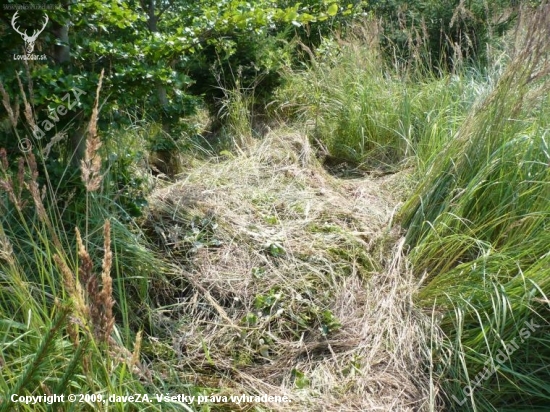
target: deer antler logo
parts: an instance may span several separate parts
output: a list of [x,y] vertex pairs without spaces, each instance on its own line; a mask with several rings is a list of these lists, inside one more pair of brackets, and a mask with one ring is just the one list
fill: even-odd
[[45,28],[49,20],[48,16],[49,15],[45,14],[45,21],[42,28],[39,30],[34,30],[32,36],[28,36],[26,32],[21,32],[16,25],[16,20],[18,16],[18,11],[16,11],[11,20],[12,26],[16,32],[20,34],[25,42],[25,46],[27,54],[31,54],[34,50],[35,42],[38,36]]

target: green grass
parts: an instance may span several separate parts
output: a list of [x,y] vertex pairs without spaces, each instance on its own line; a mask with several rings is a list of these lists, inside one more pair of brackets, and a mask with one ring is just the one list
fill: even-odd
[[[138,225],[128,223],[128,216],[116,200],[121,189],[110,183],[115,176],[99,169],[103,162],[91,166],[92,174],[100,176],[100,184],[95,188],[68,177],[68,168],[61,173],[65,178],[54,178],[45,172],[46,156],[21,152],[16,165],[11,165],[5,150],[0,148],[0,305],[0,361],[2,368],[0,379],[0,410],[43,411],[54,409],[45,402],[33,404],[13,403],[11,396],[90,394],[100,395],[102,399],[87,400],[87,406],[65,403],[63,408],[88,408],[124,411],[141,409],[129,403],[108,404],[108,396],[141,393],[163,393],[166,389],[164,382],[144,363],[140,353],[142,329],[146,326],[142,312],[150,305],[150,286],[162,284],[167,267],[152,251]],[[148,405],[148,410],[181,410],[181,406],[154,402]],[[86,155],[108,157],[90,146]],[[3,103],[10,101],[4,94]]]
[[[546,410],[550,399],[550,341],[548,337],[550,309],[550,60],[550,14],[547,10],[521,21],[510,48],[488,67],[435,74],[421,68],[412,72],[386,62],[369,32],[337,42],[326,40],[316,52],[310,50],[311,63],[300,70],[287,68],[271,109],[282,120],[291,122],[296,130],[282,128],[262,141],[253,138],[254,92],[242,89],[227,91],[223,104],[229,148],[239,151],[219,158],[205,152],[185,172],[185,180],[155,191],[146,215],[136,220],[126,213],[145,177],[130,167],[141,158],[143,137],[154,125],[130,132],[103,148],[105,173],[99,191],[86,190],[79,184],[37,173],[33,158],[26,153],[18,165],[10,165],[0,151],[0,412],[14,409],[5,394],[36,395],[46,393],[123,395],[135,393],[179,393],[202,394],[287,390],[295,395],[312,394],[294,404],[295,411],[320,406],[341,409],[373,400],[363,389],[373,380],[406,389],[412,403],[430,409],[489,411]],[[394,177],[395,187],[373,180],[340,181],[326,174],[315,159],[315,150],[364,170],[406,172],[407,178]],[[398,197],[384,192],[403,186],[405,200],[396,217],[390,211]],[[107,153],[115,146],[127,148],[128,158],[107,162]],[[182,405],[151,403],[147,410],[181,410]],[[142,410],[140,405],[116,404],[108,410]],[[47,405],[18,405],[19,410],[53,410]],[[426,333],[428,317],[418,309],[432,311],[431,343]],[[116,301],[113,320],[106,309],[110,297]],[[406,230],[405,239],[396,243],[398,228],[397,222]],[[83,232],[84,248],[78,246],[77,227]],[[46,187],[43,199],[35,188]],[[112,265],[107,264],[109,250],[113,251]],[[108,218],[109,236],[102,230]],[[408,258],[402,256],[406,239]]]
[[278,91],[276,103],[280,113],[295,120],[299,124],[307,125],[316,143],[327,151],[330,156],[369,168],[394,168],[402,162],[412,159],[422,165],[454,134],[474,99],[476,82],[467,83],[454,77],[425,74],[399,72],[385,63],[376,47],[364,43],[374,40],[355,37],[342,46],[334,42],[324,46],[332,52],[318,55],[311,66],[301,71],[291,71],[287,74],[285,86]]
[[[434,339],[435,374],[439,377],[449,409],[454,410],[511,410],[544,408],[550,395],[547,334],[549,261],[550,175],[548,74],[547,19],[543,11],[534,17],[527,12],[514,37],[503,40],[508,46],[489,67],[473,70],[465,67],[452,74],[431,75],[426,71],[407,72],[385,65],[369,38],[354,39],[344,44],[329,43],[312,61],[311,68],[289,72],[285,85],[277,94],[279,111],[305,125],[312,141],[329,155],[369,168],[380,167],[396,170],[405,166],[414,166],[405,203],[399,214],[410,250],[409,257],[417,277],[424,280],[415,302],[422,307],[434,307],[442,319],[435,326],[445,337],[441,340]],[[495,365],[496,354],[510,342],[521,342],[498,371],[475,383],[486,363]],[[535,322],[541,326],[525,337],[525,321]],[[462,389],[468,385],[475,388],[462,404],[453,400],[466,398]]]
[[[500,369],[480,382],[461,408],[472,410],[544,410],[550,398],[548,332],[550,257],[548,246],[550,242],[550,172],[548,91],[550,83],[546,75],[548,68],[546,37],[548,24],[547,15],[539,14],[529,21],[523,40],[523,47],[508,64],[491,93],[477,104],[445,147],[434,159],[416,190],[402,209],[403,223],[407,230],[407,242],[412,247],[410,257],[417,275],[425,277],[425,283],[417,298],[420,305],[434,305],[444,316],[441,326],[447,337],[440,349],[445,362],[442,371],[447,394],[460,400],[464,398],[463,387],[470,385],[487,361],[495,365],[497,349],[503,350],[510,341],[521,342],[507,361],[500,365]],[[541,326],[526,339],[522,334],[525,321],[533,321]],[[461,410],[456,402],[450,401],[450,408]]]
[[[112,219],[112,249],[115,255],[112,270],[114,294],[119,310],[111,341],[103,342],[94,332],[97,327],[87,312],[98,306],[89,283],[80,285],[84,293],[81,298],[67,283],[67,277],[55,256],[65,263],[74,283],[78,283],[83,275],[82,259],[77,257],[74,229],[64,232],[64,224],[57,220],[58,212],[47,209],[43,215],[26,188],[33,186],[33,164],[27,154],[21,189],[21,199],[26,201],[26,206],[12,204],[4,192],[0,208],[4,211],[0,224],[0,354],[3,372],[0,378],[1,410],[52,410],[46,403],[32,405],[14,404],[9,399],[11,394],[26,395],[40,395],[48,392],[67,395],[71,393],[117,395],[132,393],[156,393],[165,389],[142,363],[136,364],[132,357],[136,331],[141,323],[132,314],[137,302],[148,303],[147,278],[153,271],[157,277],[162,266],[138,237],[116,219]],[[101,266],[103,237],[95,224],[109,212],[104,197],[89,194],[87,219],[90,236],[85,239],[96,267]],[[18,192],[14,177],[3,168],[0,179],[15,184],[16,197]],[[132,405],[111,404],[110,410],[134,410]],[[150,410],[165,410],[174,406],[169,404],[151,404]]]

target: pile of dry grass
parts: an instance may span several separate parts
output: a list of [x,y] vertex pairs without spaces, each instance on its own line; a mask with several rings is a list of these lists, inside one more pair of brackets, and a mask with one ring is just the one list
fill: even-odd
[[[196,167],[174,184],[156,191],[150,199],[151,209],[145,225],[171,258],[183,286],[171,292],[172,304],[155,315],[155,328],[171,342],[174,361],[183,381],[220,389],[223,394],[250,394],[287,395],[294,401],[289,404],[266,404],[271,410],[338,410],[342,411],[375,410],[423,410],[429,405],[430,387],[425,367],[429,359],[429,345],[423,316],[414,310],[411,300],[415,285],[402,256],[402,242],[395,230],[388,230],[394,203],[388,191],[389,183],[368,178],[340,181],[327,174],[316,161],[306,139],[297,133],[273,133],[244,155]],[[230,409],[255,407],[231,404]]]

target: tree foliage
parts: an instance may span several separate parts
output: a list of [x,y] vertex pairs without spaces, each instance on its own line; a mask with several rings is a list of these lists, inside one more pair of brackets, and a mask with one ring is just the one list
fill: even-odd
[[[302,27],[333,19],[338,15],[352,15],[353,3],[344,5],[337,1],[319,1],[304,5],[263,0],[251,1],[226,0],[222,1],[173,1],[153,0],[131,1],[110,0],[81,2],[66,1],[59,8],[45,10],[52,22],[51,26],[38,40],[37,52],[46,54],[47,61],[28,61],[28,69],[21,60],[15,60],[10,56],[22,53],[22,42],[18,34],[9,27],[12,10],[5,11],[2,20],[5,24],[0,51],[6,58],[0,72],[4,86],[12,96],[19,94],[19,87],[14,74],[33,84],[33,101],[39,118],[46,115],[46,107],[53,108],[60,104],[61,97],[76,87],[86,92],[79,105],[86,119],[91,109],[100,70],[105,70],[103,113],[112,116],[117,123],[124,120],[122,113],[129,110],[136,114],[167,123],[176,123],[178,119],[192,112],[198,103],[198,98],[189,91],[189,86],[201,79],[198,73],[210,69],[205,65],[236,60],[255,66],[259,72],[270,72],[277,68],[278,54],[273,40],[268,40],[266,36],[282,32],[291,27]],[[41,18],[43,10],[24,11],[25,28],[32,30],[33,24]],[[70,49],[70,60],[60,61],[60,49]],[[64,42],[59,33],[59,27],[68,27],[68,42]],[[164,88],[166,96],[159,96],[158,88]],[[262,52],[258,54],[258,47],[267,46]],[[60,3],[51,1],[52,7]],[[200,94],[208,90],[203,87]]]
[[[24,55],[24,41],[10,25],[15,9],[4,8],[0,17],[2,24],[0,52],[4,57],[0,72],[0,80],[9,96],[12,112],[21,114],[15,128],[9,118],[7,111],[0,111],[0,147],[6,147],[11,158],[19,156],[22,143],[27,138],[52,179],[62,189],[72,191],[79,186],[78,170],[85,151],[86,126],[91,115],[100,73],[104,70],[99,128],[112,134],[122,129],[144,121],[161,125],[159,137],[152,136],[151,146],[166,151],[174,150],[182,136],[193,132],[187,120],[201,104],[208,103],[216,111],[215,104],[221,96],[220,86],[231,90],[238,79],[242,88],[255,87],[267,96],[278,83],[279,69],[289,58],[285,46],[294,35],[306,36],[313,31],[326,31],[360,13],[362,4],[356,0],[309,0],[303,3],[266,0],[245,1],[239,0],[110,0],[104,1],[44,0],[44,10],[18,10],[20,28],[31,33],[47,13],[50,22],[36,40],[35,54],[47,56],[45,60],[22,60],[13,56]],[[110,159],[118,159],[109,169],[118,175],[113,178],[128,184],[128,167],[132,164],[127,153],[114,153],[106,141]],[[30,105],[25,111],[23,92]],[[71,100],[71,106],[64,100],[68,95]]]

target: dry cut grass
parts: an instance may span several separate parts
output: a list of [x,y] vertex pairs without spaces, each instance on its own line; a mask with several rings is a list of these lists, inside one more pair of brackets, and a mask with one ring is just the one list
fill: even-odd
[[[182,381],[219,389],[222,394],[249,394],[288,395],[293,403],[264,405],[270,410],[347,411],[369,410],[404,411],[429,410],[437,398],[429,380],[429,319],[415,310],[411,301],[416,285],[403,254],[403,240],[397,228],[390,227],[396,201],[391,192],[392,178],[376,179],[337,180],[325,172],[315,159],[306,138],[295,132],[281,130],[275,132],[240,156],[206,163],[193,168],[177,182],[156,191],[150,199],[151,209],[145,225],[151,235],[172,259],[181,286],[165,292],[159,300],[169,303],[152,315],[156,336],[165,336],[164,349],[172,352],[172,368],[178,371]],[[230,405],[224,408],[248,410],[255,407],[251,404]]]

